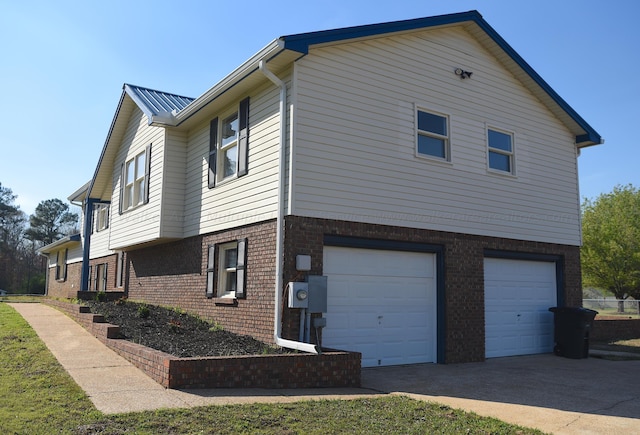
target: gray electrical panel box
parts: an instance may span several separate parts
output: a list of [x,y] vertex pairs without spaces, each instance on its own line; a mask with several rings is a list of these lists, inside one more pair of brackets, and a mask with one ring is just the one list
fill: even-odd
[[323,313],[327,312],[327,276],[322,276],[308,275],[308,311],[312,313]]

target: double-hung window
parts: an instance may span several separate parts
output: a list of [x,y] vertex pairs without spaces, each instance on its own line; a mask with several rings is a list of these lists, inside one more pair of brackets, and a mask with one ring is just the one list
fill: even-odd
[[487,131],[488,157],[488,166],[490,170],[511,174],[515,174],[514,161],[514,138],[512,133],[505,132],[490,128],[488,128]]
[[97,204],[94,209],[95,217],[94,216],[95,222],[95,227],[96,231],[100,231],[104,230],[108,228],[109,216],[109,204]]
[[116,287],[121,289],[124,285],[124,277],[125,263],[124,252],[120,251],[117,253],[116,268]]
[[444,115],[417,109],[417,151],[418,155],[438,158],[446,161],[450,160],[448,117]]
[[213,119],[210,124],[209,165],[208,184],[209,188],[215,187],[217,183],[246,175],[248,171],[248,148],[249,126],[249,97],[239,103],[237,109],[218,118]]
[[247,239],[243,239],[232,242],[209,246],[208,252],[207,275],[207,286],[206,295],[210,298],[244,298],[246,287],[246,271]]
[[68,249],[58,250],[57,255],[56,262],[55,279],[58,281],[65,281],[67,272],[67,257]]
[[134,208],[140,205],[148,203],[149,199],[149,182],[151,145],[148,145],[144,151],[139,153],[125,162],[122,167],[122,186],[120,198],[120,212]]
[[107,290],[107,263],[101,263],[96,266],[96,277],[95,281],[96,291],[101,291],[103,292]]

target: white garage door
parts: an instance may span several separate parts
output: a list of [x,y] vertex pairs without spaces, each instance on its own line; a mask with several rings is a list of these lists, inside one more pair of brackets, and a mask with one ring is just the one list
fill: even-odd
[[323,331],[323,346],[344,350],[362,352],[362,367],[430,362],[435,362],[437,358],[436,287],[436,263],[435,254],[335,247],[325,247],[323,272],[328,278],[328,299],[327,324]]
[[556,265],[552,262],[532,261],[486,258],[484,262],[485,286],[485,329],[486,341],[485,346],[487,358],[553,352],[553,314],[547,310],[557,304]]

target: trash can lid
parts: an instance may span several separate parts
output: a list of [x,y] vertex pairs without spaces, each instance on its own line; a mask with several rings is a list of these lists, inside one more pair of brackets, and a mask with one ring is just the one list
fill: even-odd
[[562,307],[552,307],[548,310],[554,313],[572,315],[579,316],[585,318],[589,318],[593,319],[598,313],[597,311],[581,307],[570,307],[564,306]]

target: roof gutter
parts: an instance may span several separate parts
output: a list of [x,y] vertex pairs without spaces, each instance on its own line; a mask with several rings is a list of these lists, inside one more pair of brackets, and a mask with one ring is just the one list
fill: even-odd
[[81,237],[79,233],[67,236],[66,236],[52,243],[47,245],[40,248],[36,251],[39,255],[45,256],[54,250],[56,250],[68,244],[72,243],[76,243],[81,241]]
[[312,344],[285,339],[281,337],[281,329],[282,315],[281,311],[283,282],[282,271],[284,240],[283,225],[284,227],[284,209],[285,179],[284,175],[286,154],[284,150],[286,142],[286,84],[268,69],[264,60],[259,60],[258,67],[261,72],[280,89],[280,132],[279,130],[280,140],[278,154],[279,163],[278,180],[278,192],[276,230],[276,255],[274,325],[274,335],[275,343],[279,346],[317,354],[319,353],[317,346]]
[[284,49],[284,43],[279,40],[274,40],[212,87],[186,107],[180,111],[171,113],[174,126],[178,126],[184,122],[220,95],[250,74],[256,71],[263,60],[271,58]]

